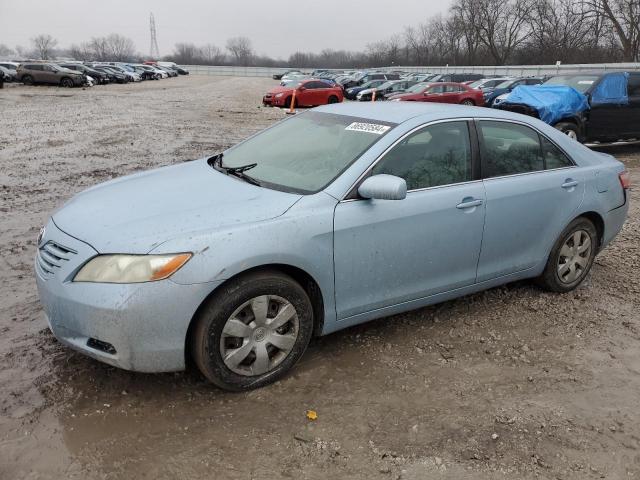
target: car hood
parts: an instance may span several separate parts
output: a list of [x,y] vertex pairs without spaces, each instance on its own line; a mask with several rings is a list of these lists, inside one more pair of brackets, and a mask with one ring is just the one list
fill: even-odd
[[147,253],[169,239],[208,229],[217,229],[270,219],[284,214],[302,195],[271,190],[247,183],[235,177],[225,175],[208,165],[206,159],[201,159],[119,178],[93,187],[78,194],[53,215],[53,222],[64,232],[89,244],[100,253]]

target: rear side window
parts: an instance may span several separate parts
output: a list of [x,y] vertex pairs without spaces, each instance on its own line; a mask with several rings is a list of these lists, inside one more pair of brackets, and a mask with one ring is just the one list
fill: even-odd
[[471,152],[468,127],[465,121],[440,123],[426,127],[412,134],[403,140],[389,151],[372,170],[372,174],[389,174],[404,178],[407,183],[407,189],[412,190],[453,184],[472,180],[471,161]]
[[482,167],[483,177],[487,178],[531,172],[544,170],[544,163],[538,134],[532,129],[522,125],[507,122],[479,121],[479,132],[482,142]]
[[569,167],[573,165],[571,161],[562,151],[546,138],[541,136],[541,140],[542,152],[544,159],[546,169],[552,169]]

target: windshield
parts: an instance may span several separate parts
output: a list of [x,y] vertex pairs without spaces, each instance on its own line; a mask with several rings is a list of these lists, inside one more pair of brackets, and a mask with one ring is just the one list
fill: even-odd
[[389,131],[395,124],[340,115],[310,111],[279,123],[233,148],[225,152],[222,161],[224,167],[239,167],[256,163],[256,165],[245,173],[266,187],[306,194],[322,190],[353,162]]
[[496,89],[507,88],[509,88],[514,82],[514,80],[507,80],[500,83],[496,86]]
[[382,90],[391,87],[395,83],[397,82],[389,81],[384,83],[383,83],[376,88],[378,88]]
[[423,83],[419,83],[407,89],[407,93],[419,93],[423,91],[428,85],[428,84]]
[[572,87],[582,93],[584,93],[598,80],[599,76],[595,75],[565,75],[553,77],[545,82],[545,85],[562,85]]

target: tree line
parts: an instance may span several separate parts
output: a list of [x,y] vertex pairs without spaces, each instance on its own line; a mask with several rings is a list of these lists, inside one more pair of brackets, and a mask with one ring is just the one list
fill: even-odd
[[[318,53],[295,52],[285,60],[257,54],[248,37],[235,37],[228,40],[224,47],[208,44],[199,46],[192,43],[177,43],[171,55],[167,55],[164,59],[187,65],[289,66],[296,67],[352,68],[392,66],[465,65],[550,64],[560,61],[564,63],[597,63],[623,61],[627,62],[640,61],[640,0],[455,0],[446,14],[433,17],[417,25],[405,27],[403,31],[389,38],[369,44],[361,51],[325,49]],[[102,61],[129,61],[147,59],[144,55],[136,54],[133,40],[117,34],[112,34],[105,37],[99,37],[63,50],[56,49],[57,41],[49,35],[40,35],[32,39],[31,50],[16,48],[15,52],[20,55],[28,54],[44,59],[62,53],[75,58]],[[11,50],[0,44],[0,56],[7,56]]]

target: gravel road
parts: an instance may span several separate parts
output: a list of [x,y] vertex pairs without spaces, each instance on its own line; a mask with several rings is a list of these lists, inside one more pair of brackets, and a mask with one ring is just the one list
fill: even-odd
[[[85,89],[9,86],[0,92],[0,292],[0,478],[165,479],[229,478],[478,479],[548,478],[553,479],[640,478],[640,219],[637,190],[632,192],[631,215],[622,233],[598,258],[584,286],[566,295],[544,293],[526,281],[360,326],[313,341],[302,361],[287,378],[270,387],[244,394],[227,394],[209,385],[195,372],[156,375],[130,373],[103,365],[60,346],[49,332],[37,299],[32,269],[37,232],[52,211],[77,192],[96,183],[136,171],[200,157],[227,147],[283,117],[283,111],[259,107],[262,93],[275,83],[271,80],[194,76],[130,85],[114,85]],[[640,147],[613,147],[606,150],[626,162],[636,186],[640,181]],[[308,421],[305,411],[316,410],[318,419]]]

